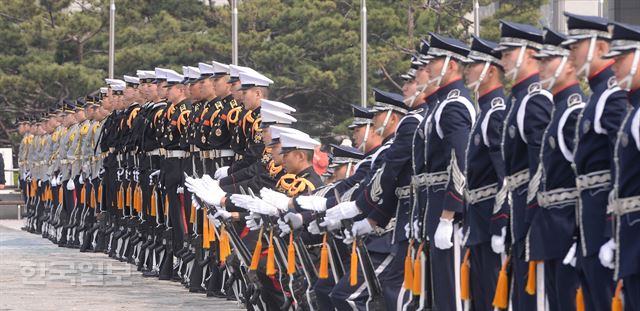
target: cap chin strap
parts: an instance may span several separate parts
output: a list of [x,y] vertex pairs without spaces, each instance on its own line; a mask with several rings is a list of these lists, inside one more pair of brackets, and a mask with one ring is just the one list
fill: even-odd
[[590,43],[587,56],[587,60],[586,61],[581,68],[577,71],[577,76],[580,77],[588,78],[590,73],[590,69],[594,54],[597,38],[595,35],[590,38]]
[[446,72],[446,70],[451,58],[451,56],[446,56],[444,63],[439,74],[436,78],[429,80],[428,84],[431,85],[438,87],[440,86]]
[[358,148],[358,149],[362,150],[363,153],[367,151],[365,151],[366,147],[366,144],[368,140],[369,133],[370,127],[370,123],[367,123],[366,126],[365,131],[365,135],[363,139],[363,141]]
[[638,69],[638,66],[640,62],[640,50],[637,48],[634,52],[634,57],[631,68],[628,74],[622,79],[618,82],[618,85],[623,89],[627,91],[631,89],[632,82],[635,75]]
[[352,161],[348,162],[347,169],[345,175],[345,179],[350,177],[351,173],[352,166],[352,162],[350,162]]
[[528,45],[524,45],[520,47],[520,49],[516,63],[516,64],[513,69],[512,69],[504,75],[510,80],[516,81],[514,80],[516,80],[521,66],[524,60],[524,56],[527,46]]
[[382,125],[375,130],[375,131],[378,135],[382,136],[387,125],[391,116],[391,110],[387,110],[387,112],[386,116]]
[[[477,81],[473,82],[468,85],[468,88],[472,89],[475,94],[476,92],[476,96],[477,94],[480,86],[487,74],[490,67],[490,62],[485,62],[481,73]],[[476,98],[478,97],[477,95]]]
[[429,82],[416,86],[417,90],[414,95],[411,96],[403,100],[404,104],[410,108],[414,106],[415,105],[415,101],[419,94],[423,93],[429,85]]
[[562,72],[565,66],[568,59],[568,57],[567,56],[563,56],[561,62],[558,67],[555,71],[553,76],[543,80],[540,82],[543,88],[548,89],[546,90],[551,90],[555,84],[555,83]]

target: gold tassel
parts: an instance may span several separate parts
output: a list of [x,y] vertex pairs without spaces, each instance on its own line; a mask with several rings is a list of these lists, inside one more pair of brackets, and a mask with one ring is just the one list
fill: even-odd
[[404,265],[404,288],[409,290],[412,288],[413,284],[412,254],[413,248],[413,239],[409,240],[409,244],[406,255]]
[[151,204],[150,209],[151,207],[150,213],[152,217],[154,217],[156,216],[157,202],[157,198],[156,194],[155,189],[153,189],[151,195]]
[[462,300],[470,300],[470,290],[469,281],[470,283],[469,274],[469,265],[470,249],[467,249],[460,270],[461,277],[460,284],[461,288],[460,295]]
[[193,224],[196,220],[196,210],[195,205],[192,204],[191,208],[190,219],[190,223]]
[[102,203],[102,197],[103,189],[102,184],[101,182],[98,188],[98,194],[96,199],[97,201],[97,203]]
[[[169,209],[169,201],[167,193],[165,196],[165,200],[163,208],[165,220],[167,218]],[[164,224],[167,226],[169,226],[169,224]]]
[[350,286],[356,286],[358,281],[357,279],[358,257],[356,249],[356,242],[355,239],[352,243],[351,261],[350,266]]
[[61,186],[59,187],[58,196],[58,202],[60,205],[63,201],[63,187]]
[[92,188],[90,196],[90,208],[95,209],[97,207],[95,191]]
[[422,242],[419,246],[415,257],[413,273],[413,283],[412,292],[414,296],[420,296],[422,292],[422,287],[421,289],[422,283],[422,261],[424,242]]
[[[209,230],[210,225],[209,221],[207,217],[203,217],[203,226],[202,230],[203,232],[202,245],[203,249],[209,249],[210,247],[210,241],[209,243],[210,237],[210,228]],[[206,216],[206,208],[204,208],[204,211]]]
[[271,229],[269,237],[269,242],[267,258],[266,273],[267,276],[274,276],[275,274],[275,253],[273,243],[273,229]]
[[254,271],[258,269],[262,248],[262,240],[263,228],[261,225],[258,237],[251,260],[250,270]]
[[293,275],[296,271],[295,252],[295,247],[293,241],[293,232],[290,232],[288,249],[287,264],[287,270],[289,275]]
[[585,311],[584,298],[584,294],[581,286],[577,289],[576,296],[576,311]]
[[492,304],[495,308],[506,309],[508,306],[508,278],[506,270],[510,257],[507,257],[502,265],[500,270],[495,292]]
[[536,291],[536,261],[530,260],[529,265],[526,288],[526,292],[530,295],[535,295]]
[[133,207],[132,194],[131,188],[127,187],[127,188],[125,191],[123,187],[123,192],[127,192],[125,194],[125,203],[127,207]]
[[85,183],[82,187],[81,192],[80,203],[84,205],[86,202],[86,198],[85,200],[86,194],[86,185]]
[[143,212],[142,211],[142,191],[140,185],[137,185],[134,194],[134,209],[139,213]]
[[614,311],[621,311],[623,310],[623,306],[621,296],[622,289],[623,287],[623,282],[621,278],[617,283],[616,287],[615,294],[612,300],[611,310]]
[[321,250],[320,259],[319,275],[317,276],[321,279],[326,279],[329,277],[328,272],[329,265],[327,239],[328,233],[325,233],[323,237],[323,241]]
[[220,233],[220,247],[222,251],[220,253],[220,260],[221,262],[225,262],[227,257],[230,255],[230,248],[229,239],[225,229],[225,225],[222,225]]
[[120,211],[123,207],[123,203],[122,190],[122,185],[119,190],[117,192],[117,207]]

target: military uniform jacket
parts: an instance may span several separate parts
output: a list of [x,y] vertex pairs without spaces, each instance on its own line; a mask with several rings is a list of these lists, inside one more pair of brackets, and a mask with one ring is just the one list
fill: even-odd
[[508,217],[510,222],[512,241],[519,241],[525,238],[534,209],[527,209],[527,193],[529,180],[536,172],[539,162],[540,148],[543,134],[549,122],[552,108],[552,95],[541,87],[537,73],[522,80],[514,85],[509,99],[510,105],[504,124],[502,139],[502,152],[505,163],[505,180],[496,199],[495,218]]
[[[467,246],[488,242],[492,234],[499,234],[492,231],[492,220],[495,198],[501,181],[504,177],[504,164],[501,153],[502,128],[507,107],[503,87],[500,86],[478,97],[479,116],[470,133],[465,162],[466,173],[465,198],[466,207],[465,212],[465,241]],[[499,223],[500,219],[496,219],[494,223]]]
[[260,107],[257,108],[246,112],[241,121],[238,122],[236,126],[236,132],[242,131],[242,135],[235,135],[236,140],[238,140],[245,136],[245,150],[240,153],[244,156],[242,159],[233,163],[229,169],[229,174],[248,166],[257,161],[262,157],[265,146],[264,145],[262,137],[262,129],[260,129]]
[[573,158],[573,139],[575,135],[575,127],[578,115],[584,107],[583,94],[578,83],[576,83],[554,94],[554,107],[551,120],[543,136],[540,157],[539,172],[540,179],[533,179],[530,184],[530,192],[537,192],[537,198],[529,208],[534,208],[538,209],[531,223],[527,240],[528,258],[535,260],[542,260],[563,258],[573,242],[576,228],[575,213],[575,208],[577,201],[577,192],[575,186],[575,174],[572,169],[571,165]]
[[640,233],[640,166],[637,162],[640,158],[640,90],[636,89],[629,94],[630,103],[634,108],[626,117],[617,140],[615,153],[616,199],[613,208],[617,226],[615,233],[615,238],[617,246],[615,278],[621,278],[640,273],[640,244],[638,240]]
[[189,150],[188,145],[185,145],[186,141],[181,141],[181,133],[183,128],[186,124],[186,119],[184,119],[190,111],[191,107],[191,103],[187,100],[183,100],[181,103],[172,103],[168,104],[165,110],[165,117],[163,121],[163,128],[162,132],[163,134],[161,142],[163,148],[167,150]]
[[200,114],[202,116],[195,119],[199,124],[195,142],[198,147],[204,150],[221,149],[231,149],[232,134],[237,122],[233,123],[229,122],[229,114],[231,110],[238,108],[238,104],[231,94],[223,98],[216,98],[205,105]]
[[581,248],[585,257],[597,254],[601,245],[612,236],[612,229],[606,217],[606,202],[612,183],[611,172],[614,146],[617,133],[626,111],[628,101],[625,93],[616,84],[610,64],[592,75],[589,79],[589,85],[593,93],[589,99],[582,113],[579,117],[576,136],[576,147],[574,160],[576,173],[579,180],[584,180],[584,185],[581,185],[579,206],[578,206]]
[[466,148],[470,131],[476,119],[476,112],[474,106],[469,99],[469,93],[461,79],[443,86],[436,92],[439,99],[439,103],[428,117],[426,124],[425,138],[426,142],[425,149],[426,164],[423,171],[430,180],[428,187],[427,202],[424,224],[428,236],[433,237],[443,210],[455,212],[458,219],[463,215],[463,193],[465,181],[464,170]]

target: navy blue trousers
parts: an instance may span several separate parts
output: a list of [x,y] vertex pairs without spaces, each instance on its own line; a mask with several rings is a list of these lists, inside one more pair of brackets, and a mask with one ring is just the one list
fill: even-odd
[[562,262],[563,259],[544,260],[545,282],[545,289],[549,305],[551,311],[576,310],[575,298],[579,284],[577,272],[575,268],[569,265],[564,265]]
[[613,270],[605,267],[601,264],[597,254],[587,257],[583,257],[578,244],[577,259],[577,267],[579,271],[579,278],[583,292],[585,310],[589,311],[606,310],[611,308],[611,303],[614,291]]
[[490,242],[470,246],[470,284],[472,309],[478,311],[484,310],[493,311],[492,303],[495,292],[498,277],[501,266],[501,256],[493,252],[491,248]]

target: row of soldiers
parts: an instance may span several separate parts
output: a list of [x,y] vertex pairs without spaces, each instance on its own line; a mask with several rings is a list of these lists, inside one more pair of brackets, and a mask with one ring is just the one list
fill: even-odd
[[[403,75],[402,95],[375,89],[373,107],[353,106],[352,136],[355,147],[332,145],[332,163],[325,181],[313,170],[314,151],[321,144],[295,127],[294,108],[268,98],[271,80],[253,69],[214,62],[183,68],[183,74],[161,68],[114,80],[98,96],[65,103],[33,124],[21,122],[19,129],[25,136],[20,151],[21,182],[31,214],[25,229],[41,233],[60,245],[107,253],[113,257],[137,265],[144,276],[182,282],[191,291],[236,299],[251,310],[498,310],[640,310],[640,245],[638,241],[640,206],[639,172],[640,138],[640,27],[607,21],[603,18],[566,13],[568,34],[502,20],[499,44],[474,36],[470,45],[435,33],[421,43],[408,72]],[[513,85],[506,96],[504,80]]]

